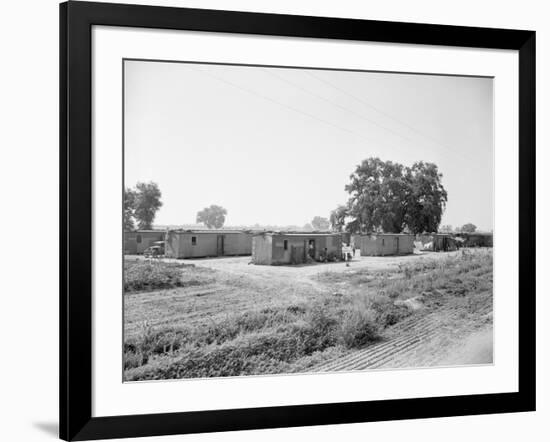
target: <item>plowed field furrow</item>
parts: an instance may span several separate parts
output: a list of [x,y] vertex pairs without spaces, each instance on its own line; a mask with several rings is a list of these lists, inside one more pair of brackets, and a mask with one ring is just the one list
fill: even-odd
[[359,359],[364,359],[365,353],[370,357],[374,357],[396,349],[408,343],[412,340],[423,339],[438,328],[443,326],[442,324],[450,318],[452,314],[448,313],[441,316],[436,316],[433,314],[427,317],[422,318],[418,318],[406,327],[399,330],[400,336],[394,339],[377,344],[341,359],[327,363],[317,368],[321,371],[327,369],[332,370],[343,364],[347,364]]
[[368,348],[355,353],[346,357],[345,360],[337,360],[330,363],[326,364],[326,366],[335,366],[347,363],[350,363],[357,359],[363,358],[365,353],[373,357],[386,352],[402,345],[413,339],[416,339],[425,333],[420,332],[412,334],[408,335],[379,344],[377,344]]
[[[315,372],[332,371],[342,371],[381,368],[385,366],[398,367],[410,366],[411,358],[415,357],[415,365],[421,364],[427,366],[437,363],[437,357],[430,353],[423,354],[432,342],[440,341],[453,334],[452,323],[459,317],[459,312],[451,310],[439,310],[426,316],[407,319],[389,332],[393,337],[386,341],[355,352],[341,358],[324,363],[314,368]],[[492,302],[489,301],[478,307],[477,313],[482,315],[492,312]]]
[[[411,349],[416,348],[424,344],[435,336],[440,335],[439,330],[441,329],[440,325],[435,325],[432,327],[428,328],[423,332],[408,339],[401,341],[401,343],[393,348],[389,348],[385,351],[374,355],[368,354],[363,356],[357,363],[363,368],[372,366],[376,366],[390,359],[392,359],[399,355],[405,354],[407,352]],[[351,368],[354,369],[353,365]]]
[[[369,368],[374,369],[381,368],[385,366],[389,366],[394,367],[401,362],[406,365],[411,363],[411,356],[413,353],[417,353],[422,350],[427,340],[417,340],[414,344],[404,349],[396,355],[397,354],[392,354],[388,355],[384,358],[367,365],[362,366],[357,368],[358,369]],[[436,333],[428,338],[430,341],[438,338],[444,335],[444,333]],[[413,364],[418,366],[418,363]]]
[[393,340],[382,346],[375,346],[358,352],[329,364],[318,367],[315,371],[323,371],[344,370],[353,369],[356,364],[363,365],[376,362],[381,359],[393,354],[415,343],[420,342],[439,326],[435,325],[424,330],[423,332]]

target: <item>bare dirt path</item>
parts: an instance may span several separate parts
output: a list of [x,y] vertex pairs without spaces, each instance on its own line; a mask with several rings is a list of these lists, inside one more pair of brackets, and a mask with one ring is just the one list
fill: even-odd
[[418,252],[410,255],[394,256],[374,256],[364,257],[357,254],[347,266],[345,262],[323,263],[317,263],[301,265],[275,266],[252,265],[250,256],[209,258],[177,260],[165,259],[166,261],[181,262],[188,264],[194,264],[198,266],[208,267],[229,272],[250,275],[258,274],[264,276],[284,276],[288,277],[305,276],[312,276],[326,272],[346,272],[365,269],[375,271],[396,269],[399,265],[415,262],[421,262],[426,259],[433,260],[440,260],[455,255],[460,252],[441,252],[437,253],[427,252]]
[[324,289],[317,282],[315,277],[329,272],[334,273],[351,273],[359,271],[369,270],[374,272],[395,270],[401,265],[412,263],[420,263],[425,260],[442,260],[457,254],[459,252],[441,252],[437,253],[427,252],[417,252],[413,254],[400,256],[361,257],[358,252],[351,262],[315,263],[311,264],[288,266],[275,266],[255,265],[251,264],[251,256],[188,259],[182,260],[166,258],[162,261],[189,264],[212,269],[234,276],[241,276],[259,281],[269,281],[271,285],[276,284],[297,284],[308,285],[317,290]]
[[312,370],[316,372],[395,368],[415,368],[435,366],[492,363],[492,302],[487,302],[470,318],[461,311],[444,307],[420,317],[415,316],[403,321],[389,331],[388,336],[384,341],[354,352],[341,358],[323,363]]

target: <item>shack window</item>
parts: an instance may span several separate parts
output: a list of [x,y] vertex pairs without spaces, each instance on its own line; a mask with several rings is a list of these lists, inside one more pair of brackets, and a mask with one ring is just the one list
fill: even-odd
[[288,240],[284,240],[283,244],[284,248],[284,250],[288,250]]
[[386,245],[385,244],[385,241],[383,237],[382,242],[382,246]]
[[192,244],[194,247],[197,243],[197,238],[196,236],[192,236],[191,239]]
[[136,241],[137,243],[141,243],[142,242],[142,238],[141,235],[138,234],[136,237]]

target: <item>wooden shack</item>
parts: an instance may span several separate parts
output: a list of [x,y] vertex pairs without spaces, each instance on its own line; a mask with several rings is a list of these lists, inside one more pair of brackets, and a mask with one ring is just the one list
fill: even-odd
[[456,236],[462,239],[462,247],[493,247],[493,233],[487,232],[474,232],[472,233],[458,233]]
[[357,240],[359,240],[360,246],[361,256],[380,256],[399,255],[412,254],[414,251],[414,244],[415,236],[411,234],[401,234],[385,233],[383,234],[365,234],[355,238],[355,243],[357,247]]
[[444,251],[456,251],[458,248],[458,243],[451,234],[447,233],[425,233],[417,235],[416,240],[422,243],[422,250],[427,251],[433,251],[437,252]]
[[250,255],[252,252],[252,232],[233,230],[171,230],[166,233],[165,256],[173,258],[195,258],[208,257],[227,256]]
[[138,230],[136,231],[128,231],[124,232],[124,254],[142,254],[145,250],[156,242],[165,240],[165,231],[155,230]]
[[272,232],[265,232],[253,235],[252,248],[252,263],[260,265],[268,265],[301,264],[314,261],[332,261],[342,259],[342,235],[339,233],[300,233]]

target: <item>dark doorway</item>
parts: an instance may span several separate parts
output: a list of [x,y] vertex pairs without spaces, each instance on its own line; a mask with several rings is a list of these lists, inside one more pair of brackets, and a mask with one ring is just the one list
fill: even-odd
[[310,239],[308,242],[308,255],[313,259],[315,259],[316,244],[314,239]]
[[218,235],[217,238],[217,256],[223,256],[224,254],[224,235]]
[[291,261],[290,259],[291,264],[301,264],[306,262],[305,257],[305,244],[300,246],[296,245],[291,245],[290,250],[291,248]]

